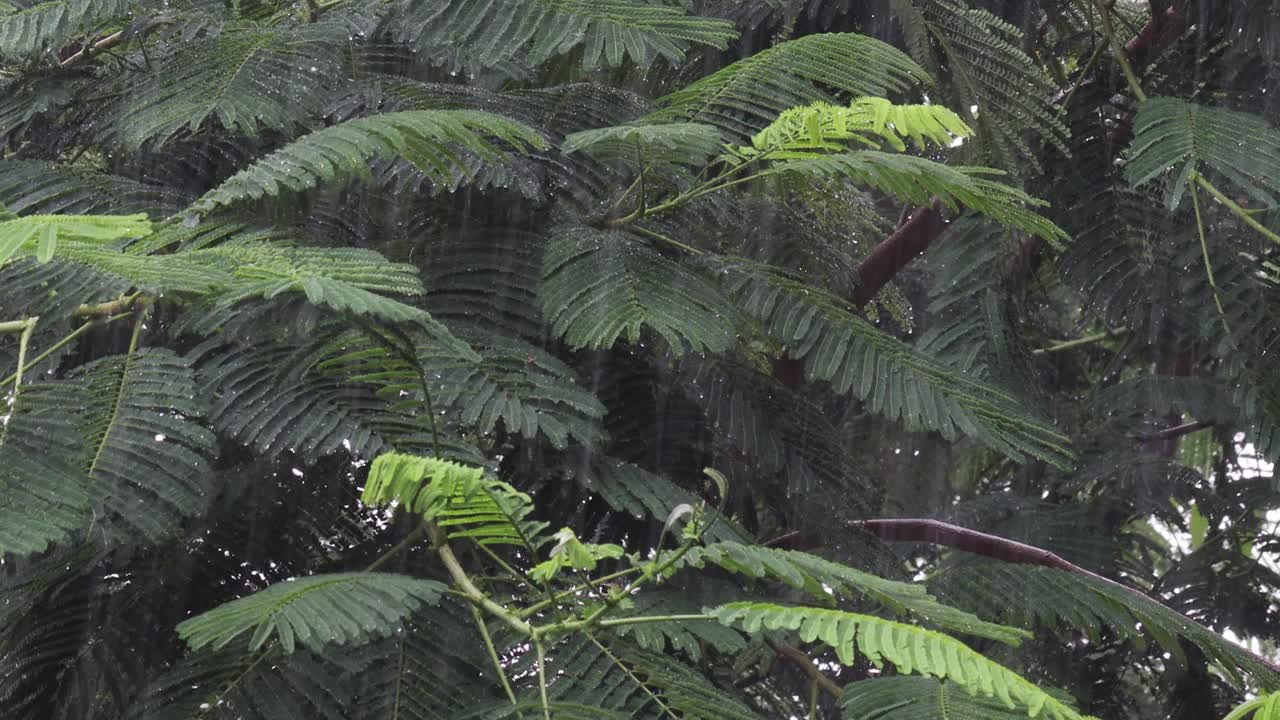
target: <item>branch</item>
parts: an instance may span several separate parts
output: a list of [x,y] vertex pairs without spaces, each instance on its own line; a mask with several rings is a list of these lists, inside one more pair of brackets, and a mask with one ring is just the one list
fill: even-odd
[[901,269],[926,250],[945,228],[945,221],[941,212],[941,202],[935,199],[930,205],[919,209],[891,235],[879,243],[858,267],[858,284],[851,299],[855,306],[861,307],[867,304],[885,284],[892,280]]
[[1214,427],[1215,421],[1195,421],[1144,434],[1133,436],[1141,442],[1149,442],[1170,440],[1208,428]]
[[1135,64],[1139,66],[1145,65],[1168,40],[1180,34],[1186,25],[1182,16],[1174,7],[1158,7],[1164,3],[1151,2],[1152,15],[1135,36],[1126,43],[1125,51]]
[[67,67],[78,63],[83,60],[91,54],[103,50],[109,49],[121,44],[129,38],[125,30],[121,30],[102,38],[94,43],[81,49],[60,62],[61,67]]
[[843,690],[838,684],[819,669],[809,655],[801,650],[766,637],[767,644],[781,657],[785,658],[805,673],[811,680],[815,684],[837,700],[841,698]]
[[[1083,576],[1109,586],[1121,589],[1147,602],[1163,604],[1138,590],[1080,567],[1047,550],[1009,539],[965,528],[933,519],[878,519],[848,522],[850,526],[877,534],[882,540],[916,542],[926,542],[1008,562],[1043,566]],[[1280,673],[1280,665],[1240,645],[1239,650],[1274,672]],[[1186,618],[1188,623],[1196,623],[1192,618]],[[1201,625],[1208,633],[1214,631]]]

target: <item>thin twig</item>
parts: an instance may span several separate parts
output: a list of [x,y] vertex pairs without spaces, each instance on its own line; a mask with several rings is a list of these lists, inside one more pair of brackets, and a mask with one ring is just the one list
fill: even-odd
[[1173,439],[1215,426],[1215,421],[1195,421],[1144,434],[1138,434],[1133,437],[1142,442],[1148,442],[1161,441]]
[[1059,352],[1096,343],[1107,339],[1124,335],[1129,332],[1129,328],[1119,328],[1071,340],[1065,340],[1046,347],[1032,350],[1032,354],[1038,355]]
[[809,655],[802,650],[766,637],[765,641],[779,656],[786,659],[805,673],[815,685],[836,699],[842,698],[843,690],[839,684],[821,671]]
[[473,606],[471,608],[473,619],[477,626],[485,644],[486,648],[505,693],[512,704],[517,705],[518,701],[509,682],[483,617],[477,607]]

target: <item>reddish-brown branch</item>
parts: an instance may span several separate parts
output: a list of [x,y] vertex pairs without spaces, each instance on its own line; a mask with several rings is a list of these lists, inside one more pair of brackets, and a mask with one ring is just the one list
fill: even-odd
[[[879,519],[849,522],[850,526],[868,531],[885,540],[915,542],[926,542],[1008,562],[1048,567],[1084,576],[1106,585],[1118,588],[1148,602],[1161,603],[1138,590],[1114,581],[1073,564],[1047,550],[1016,541],[931,519]],[[1251,658],[1280,674],[1280,665],[1241,646],[1240,651],[1249,654]],[[1196,622],[1188,617],[1186,622]]]
[[931,205],[918,209],[892,234],[879,243],[858,267],[858,285],[850,301],[856,306],[861,307],[867,304],[885,284],[892,280],[901,269],[926,250],[941,233],[945,226],[940,203],[935,200]]
[[1145,65],[1155,54],[1157,50],[1174,37],[1181,33],[1184,28],[1183,17],[1172,7],[1160,8],[1159,4],[1152,2],[1152,15],[1139,31],[1125,46],[1126,53],[1135,66]]

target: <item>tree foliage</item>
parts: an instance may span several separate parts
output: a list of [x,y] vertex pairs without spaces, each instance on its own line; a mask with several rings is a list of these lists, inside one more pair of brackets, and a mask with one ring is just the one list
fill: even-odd
[[1280,250],[1277,16],[1265,3],[916,0],[697,0],[0,0],[0,712],[6,719],[313,718],[1133,718],[1280,718],[1274,463],[1280,444]]

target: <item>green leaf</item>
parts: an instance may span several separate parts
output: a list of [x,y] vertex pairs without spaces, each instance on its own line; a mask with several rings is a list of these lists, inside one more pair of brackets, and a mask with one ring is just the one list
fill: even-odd
[[723,143],[719,132],[715,127],[696,123],[673,123],[661,125],[626,125],[579,131],[567,136],[561,146],[564,153],[584,153],[599,161],[615,161],[633,165],[637,162],[647,166],[665,163],[700,166],[709,158],[719,153]]
[[904,137],[911,139],[920,150],[928,150],[932,147],[948,147],[955,139],[969,137],[974,131],[951,110],[937,105],[897,105],[883,98],[865,97],[854,99],[847,108],[823,102],[787,109],[771,124],[752,137],[751,147],[741,149],[748,156],[765,154],[774,159],[800,158],[845,151],[850,141],[875,149],[885,142],[899,152],[905,151]]
[[123,216],[101,215],[29,215],[0,220],[0,266],[16,254],[24,250],[30,241],[38,235],[38,241],[34,253],[39,262],[48,263],[56,252],[59,239],[104,245],[110,242],[126,238],[140,238],[151,234],[151,224],[144,214]]
[[549,539],[542,536],[547,524],[528,519],[533,510],[531,499],[506,483],[486,477],[483,469],[437,458],[384,452],[373,461],[361,500],[369,506],[384,506],[394,501],[410,512],[418,513],[446,530],[450,539],[468,538],[482,545],[516,545],[532,551]]
[[[1239,190],[1266,206],[1276,206],[1280,199],[1280,130],[1275,129],[1261,116],[1219,108],[1213,108],[1173,97],[1153,97],[1142,104],[1134,121],[1134,136],[1128,151],[1124,178],[1136,188],[1176,170],[1185,177],[1184,170],[1200,168],[1199,172],[1211,170],[1221,174]],[[1169,205],[1175,208],[1186,189],[1186,182],[1175,182],[1170,186]]]
[[528,148],[544,149],[547,143],[541,134],[524,125],[492,113],[463,110],[426,110],[391,113],[356,119],[308,134],[242,170],[200,198],[190,209],[199,215],[245,200],[275,197],[287,191],[300,193],[325,181],[353,175],[368,176],[367,162],[374,159],[404,158],[424,174],[430,182],[452,190],[470,181],[474,173],[471,154],[483,162],[501,165],[510,162],[510,155],[503,146],[522,153]]
[[77,35],[91,30],[104,21],[124,15],[133,4],[132,0],[51,0],[12,12],[0,12],[0,59],[11,60],[29,58],[46,51],[56,51]]
[[792,357],[804,358],[807,377],[831,382],[836,392],[850,392],[867,402],[871,410],[914,426],[935,430],[950,438],[963,434],[1014,458],[1037,457],[1063,466],[1070,458],[1069,441],[1046,423],[1028,416],[1007,393],[967,378],[867,323],[849,303],[776,268],[736,258],[709,258],[710,265],[721,272],[737,306],[760,321],[766,332],[786,346]]
[[695,351],[724,351],[733,344],[735,332],[732,320],[736,314],[731,304],[706,278],[665,257],[641,239],[619,231],[595,229],[583,226],[562,226],[555,231],[545,252],[539,301],[553,333],[574,348],[609,348],[622,338],[631,343],[640,341],[642,328],[649,327],[668,342],[675,353],[682,353],[686,343]]
[[397,575],[373,573],[346,573],[311,576],[275,584],[255,594],[229,602],[178,625],[178,635],[194,650],[209,646],[221,648],[243,634],[251,632],[250,651],[261,649],[269,640],[278,639],[285,653],[292,654],[298,644],[318,653],[328,643],[351,644],[390,634],[404,618],[423,604],[434,605],[447,587],[440,582]]
[[746,602],[737,602],[715,608],[710,612],[726,625],[739,627],[755,635],[766,630],[793,630],[806,642],[817,640],[833,648],[843,664],[852,665],[858,652],[879,668],[886,660],[904,674],[914,673],[949,680],[971,692],[997,698],[1008,708],[1019,706],[1027,709],[1027,716],[1057,720],[1081,720],[1084,716],[1027,680],[947,635],[888,620],[836,610]]
[[647,68],[660,56],[672,62],[682,61],[689,46],[696,44],[722,49],[737,35],[732,24],[722,19],[691,16],[681,7],[634,0],[444,0],[440,2],[419,2],[401,2],[402,9],[392,17],[393,34],[427,52],[440,53],[447,48],[467,64],[490,69],[512,59],[524,59],[535,65],[581,48],[582,70],[619,66],[627,59],[640,68]]
[[697,122],[717,127],[728,140],[744,143],[788,108],[834,99],[827,89],[850,96],[886,96],[902,92],[919,83],[931,81],[925,70],[896,48],[873,38],[852,33],[810,35],[778,44],[751,55],[658,100],[659,109],[644,119],[649,122]]

